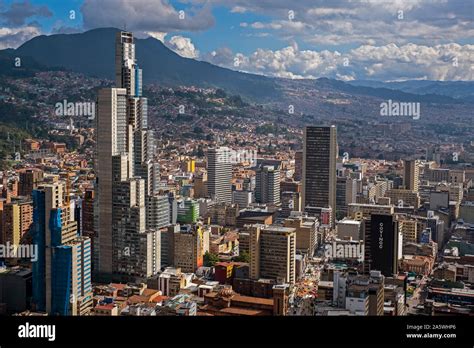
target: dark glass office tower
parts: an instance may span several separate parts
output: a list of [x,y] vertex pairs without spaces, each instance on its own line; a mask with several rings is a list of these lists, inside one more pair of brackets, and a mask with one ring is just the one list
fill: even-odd
[[337,132],[335,126],[325,127],[315,127],[311,126],[305,128],[304,136],[303,159],[303,178],[302,201],[303,209],[312,208],[332,208],[332,217],[333,223],[335,218],[336,198],[336,169],[337,147]]

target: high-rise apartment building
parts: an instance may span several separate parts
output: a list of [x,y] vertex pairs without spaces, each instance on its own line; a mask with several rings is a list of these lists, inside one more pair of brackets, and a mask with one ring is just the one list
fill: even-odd
[[184,272],[192,273],[196,271],[197,268],[203,266],[203,259],[205,247],[205,242],[204,231],[200,226],[182,225],[179,231],[174,233],[174,266],[181,269]]
[[249,227],[250,275],[251,279],[267,278],[275,280],[279,283],[294,283],[296,279],[296,233],[294,228],[275,226],[266,226],[257,224]]
[[285,227],[294,228],[296,237],[296,249],[306,254],[310,257],[312,257],[316,248],[318,240],[317,235],[317,229],[319,225],[319,222],[316,218],[303,215],[304,214],[295,214],[284,220],[283,225]]
[[335,126],[325,127],[312,127],[305,127],[304,136],[303,159],[303,176],[302,199],[303,210],[305,210],[309,207],[332,208],[333,212],[332,217],[333,223],[335,218],[336,200],[336,170],[337,148],[337,134]]
[[257,203],[275,204],[275,205],[280,203],[280,172],[279,168],[271,165],[263,165],[258,167],[256,171],[256,182],[255,199]]
[[30,229],[33,221],[33,209],[32,202],[27,200],[15,200],[3,206],[4,213],[3,218],[3,243],[9,242],[14,245],[19,245],[23,237]]
[[254,200],[254,193],[250,191],[242,190],[237,190],[239,191],[234,191],[232,192],[233,204],[237,204],[241,209],[248,207]]
[[302,179],[303,163],[303,151],[301,150],[295,152],[295,167],[294,180],[299,181]]
[[147,197],[147,202],[146,206],[147,212],[147,218],[146,220],[147,228],[157,230],[161,228],[167,227],[170,223],[170,206],[169,197],[166,195],[155,195]]
[[356,180],[349,177],[338,177],[336,187],[336,209],[338,217],[341,218],[346,216],[348,211],[348,204],[356,202],[357,189],[357,185]]
[[419,235],[420,235],[422,231],[419,231],[418,228],[419,225],[417,220],[418,219],[405,216],[400,216],[399,219],[399,227],[401,232],[403,236],[403,242],[406,243],[417,243],[419,239]]
[[[94,207],[95,195],[95,191],[92,189],[86,189],[84,196],[81,203],[82,205],[82,235],[90,238],[91,244],[91,252],[92,258],[98,255],[94,251],[94,243],[97,239],[94,222],[95,222]],[[92,266],[96,265],[97,260],[92,259]]]
[[230,150],[224,147],[219,148],[212,148],[208,149],[207,158],[207,171],[208,175],[207,188],[207,192],[210,197],[217,202],[227,203],[232,204],[232,164],[226,155]]
[[419,181],[419,164],[417,160],[405,160],[404,163],[404,174],[403,178],[405,189],[417,192],[418,191]]

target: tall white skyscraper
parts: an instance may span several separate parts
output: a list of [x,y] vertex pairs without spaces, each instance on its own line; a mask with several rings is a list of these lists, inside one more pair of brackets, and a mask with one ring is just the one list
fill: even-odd
[[208,193],[212,199],[218,202],[222,202],[232,204],[232,164],[226,154],[230,152],[228,148],[222,147],[217,148],[212,148],[208,149],[207,158],[208,184]]
[[[98,96],[97,109],[95,172],[97,177],[96,186],[96,199],[95,203],[96,219],[95,223],[98,239],[94,244],[97,246],[94,251],[98,253],[98,263],[95,268],[100,274],[112,274],[112,268],[113,262],[112,258],[113,250],[112,232],[113,190],[113,177],[118,174],[112,171],[113,165],[113,157],[122,154],[130,153],[130,151],[127,141],[127,132],[129,132],[126,109],[126,90],[117,88],[101,89]],[[128,169],[126,175],[128,177]]]
[[147,99],[142,96],[142,72],[136,63],[134,38],[132,34],[127,32],[118,32],[116,36],[115,73],[117,87],[99,90],[97,113],[96,182],[97,198],[96,203],[97,219],[96,224],[98,239],[96,247],[98,264],[95,268],[103,279],[131,279],[151,277],[160,270],[159,239],[158,231],[146,229],[146,196],[151,194],[152,155],[147,144],[151,141],[147,123]]

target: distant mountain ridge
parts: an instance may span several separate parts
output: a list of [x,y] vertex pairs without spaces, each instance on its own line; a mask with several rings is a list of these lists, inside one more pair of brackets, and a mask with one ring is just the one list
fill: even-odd
[[463,98],[458,99],[441,93],[437,94],[426,91],[419,90],[418,93],[414,92],[409,92],[401,88],[390,88],[390,85],[386,85],[381,81],[379,85],[375,84],[370,86],[362,84],[358,85],[355,83],[347,83],[342,81],[325,78],[316,79],[318,86],[328,86],[333,89],[351,94],[368,95],[384,99],[391,99],[403,101],[435,103],[447,103],[466,102]]
[[[135,39],[137,60],[144,73],[144,83],[152,82],[170,86],[183,85],[193,85],[203,87],[220,87],[234,93],[250,94],[258,98],[271,98],[279,96],[272,79],[264,76],[245,74],[213,65],[209,63],[186,58],[180,56],[168,48],[160,41],[151,37],[146,39]],[[114,80],[114,71],[115,33],[120,30],[112,28],[102,28],[76,34],[62,34],[36,37],[25,43],[16,50],[16,54],[33,57],[37,62],[47,67],[59,67],[92,76]]]
[[[206,62],[182,57],[168,48],[159,40],[152,38],[136,39],[136,54],[138,63],[143,70],[145,83],[155,83],[166,86],[192,85],[205,88],[210,87],[223,89],[233,94],[238,94],[248,99],[264,103],[270,101],[282,100],[287,97],[283,91],[288,84],[288,80],[240,72],[216,66]],[[60,68],[100,78],[114,80],[114,65],[115,33],[120,29],[110,28],[99,28],[82,33],[70,34],[41,35],[30,40],[15,50],[11,49],[0,51],[0,74],[17,74],[21,76],[39,70],[55,70]],[[408,81],[404,83],[389,83],[373,81],[358,81],[346,82],[325,78],[313,80],[292,80],[293,88],[332,89],[340,93],[367,95],[373,97],[384,99],[396,99],[402,101],[414,101],[443,103],[474,102],[474,82],[460,83],[456,82],[418,81]],[[22,69],[13,68],[13,57],[22,57]]]
[[442,81],[420,80],[412,80],[388,82],[364,80],[349,81],[348,84],[359,87],[385,88],[395,90],[399,90],[408,93],[422,95],[432,94],[435,95],[441,95],[459,99],[474,101],[474,81]]

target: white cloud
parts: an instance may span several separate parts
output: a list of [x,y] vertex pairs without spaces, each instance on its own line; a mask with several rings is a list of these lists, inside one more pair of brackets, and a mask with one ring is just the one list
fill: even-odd
[[185,30],[194,31],[207,29],[214,25],[214,18],[211,12],[211,7],[207,4],[195,7],[192,7],[185,11],[183,16],[166,0],[138,0],[128,1],[106,0],[85,0],[81,8],[85,28],[88,29],[100,27],[111,27],[122,28],[126,25],[128,30],[139,32],[167,32],[179,30]]
[[165,38],[167,34],[166,32],[155,32],[147,31],[146,34],[162,42],[163,43],[165,42]]
[[231,9],[231,13],[243,13],[247,12],[247,8],[240,6],[236,6]]
[[263,23],[259,22],[255,22],[251,24],[251,27],[255,29],[261,29],[265,28],[265,25]]
[[41,35],[41,30],[36,26],[24,26],[26,27],[12,28],[0,28],[0,49],[12,48],[16,48],[25,42],[36,36]]
[[191,41],[191,39],[180,36],[173,36],[167,43],[166,41],[166,45],[175,52],[183,57],[188,58],[195,58],[199,57],[199,52]]
[[[234,69],[276,77],[303,78],[331,77],[343,80],[365,79],[390,80],[396,77],[407,79],[454,80],[474,80],[474,45],[442,44],[430,47],[411,43],[403,45],[390,44],[381,46],[363,45],[344,53],[334,50],[299,50],[297,43],[291,45],[278,50],[272,50],[258,49],[249,55],[233,54],[228,48],[221,54],[217,51],[215,55],[206,55],[204,59],[216,64]],[[236,58],[239,63],[237,67],[234,63]]]
[[[360,0],[356,1],[346,0],[300,0],[289,3],[285,0],[260,1],[248,0],[207,0],[216,5],[222,5],[231,8],[237,6],[244,7],[250,12],[270,17],[268,21],[262,20],[250,24],[250,28],[257,31],[272,29],[274,37],[284,40],[296,40],[310,44],[339,46],[344,45],[359,45],[368,43],[380,46],[392,43],[403,45],[411,42],[421,45],[444,44],[452,42],[471,42],[474,36],[473,3],[469,0],[450,1],[446,0]],[[290,18],[289,11],[293,13],[295,18]],[[199,2],[203,0],[193,0]]]

